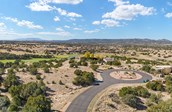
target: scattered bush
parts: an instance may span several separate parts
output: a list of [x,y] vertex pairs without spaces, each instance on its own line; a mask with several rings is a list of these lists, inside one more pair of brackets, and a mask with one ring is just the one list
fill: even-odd
[[0,96],[0,110],[3,110],[3,108],[8,108],[8,107],[10,103],[10,101],[8,97],[6,96]]
[[78,76],[75,78],[74,79],[73,84],[80,86],[80,85],[83,86],[88,86],[92,84],[95,80],[93,73],[91,72],[82,71],[80,74],[78,71],[77,69],[77,72],[76,71],[73,73],[77,73],[76,75]]
[[159,81],[151,81],[147,83],[146,86],[147,88],[155,91],[164,91],[164,87],[162,83]]
[[11,87],[12,86],[18,85],[19,83],[19,81],[15,74],[7,74],[7,76],[5,78],[3,82],[3,86],[7,89]]
[[169,100],[164,102],[164,101],[159,103],[156,105],[154,105],[147,109],[147,112],[172,112],[172,105],[171,107],[172,103],[172,99]]
[[137,91],[137,96],[144,97],[144,98],[148,98],[150,95],[149,91],[145,88],[141,86],[139,86],[135,88],[136,93]]
[[45,97],[46,96],[40,95],[35,97],[30,96],[27,101],[26,104],[22,110],[22,112],[51,112],[51,104],[50,100]]
[[37,73],[36,78],[37,80],[41,80],[41,76],[38,74]]
[[52,81],[52,84],[56,84],[56,82],[54,81]]
[[36,75],[38,73],[37,68],[33,67],[31,67],[30,66],[29,71],[31,75]]
[[125,87],[121,88],[119,92],[119,96],[122,97],[126,96],[127,94],[131,94],[136,95],[137,93],[137,91],[131,87]]
[[0,68],[0,75],[4,74],[4,70],[5,72],[4,68]]
[[97,65],[92,64],[91,66],[90,66],[92,70],[96,71],[97,70],[99,66]]
[[122,96],[122,101],[126,104],[134,108],[138,108],[139,107],[141,102],[139,98],[134,95],[130,94],[125,95],[123,98]]
[[78,68],[78,67],[77,63],[71,63],[70,66],[72,68]]
[[9,109],[8,107],[8,112],[18,112],[19,110],[18,106],[13,104],[10,104]]
[[50,71],[48,67],[46,67],[43,69],[45,73],[49,73]]
[[159,103],[159,102],[161,99],[162,95],[158,94],[159,95],[153,94],[151,94],[149,99],[150,101],[155,103]]
[[59,83],[60,85],[64,85],[64,84],[60,79]]
[[18,106],[22,106],[25,105],[25,104],[30,96],[37,97],[35,96],[41,95],[45,95],[46,91],[46,89],[45,85],[41,80],[39,83],[33,82],[27,83],[29,84],[24,84],[17,86],[13,86],[9,88],[9,92],[11,95],[13,99],[12,101],[13,103],[14,104]]
[[144,65],[142,68],[143,71],[150,73],[151,71],[151,66],[147,65]]
[[172,76],[169,75],[165,77],[165,83],[167,86],[171,86],[172,84]]

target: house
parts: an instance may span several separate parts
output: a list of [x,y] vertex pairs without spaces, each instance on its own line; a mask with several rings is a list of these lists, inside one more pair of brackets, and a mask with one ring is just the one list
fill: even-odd
[[114,60],[114,58],[111,58],[107,57],[102,60],[107,63],[108,62],[113,62]]
[[156,66],[155,69],[156,70],[162,73],[163,74],[168,74],[172,72],[172,66],[168,65],[167,66],[163,65],[164,66]]

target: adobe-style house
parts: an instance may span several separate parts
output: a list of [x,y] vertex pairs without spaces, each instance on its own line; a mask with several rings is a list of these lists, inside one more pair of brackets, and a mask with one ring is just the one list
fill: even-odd
[[108,62],[113,62],[114,60],[114,58],[111,58],[107,57],[102,60],[107,63]]
[[169,74],[172,72],[172,66],[168,65],[167,66],[163,65],[164,66],[157,66],[154,68],[158,71],[162,73],[162,75]]

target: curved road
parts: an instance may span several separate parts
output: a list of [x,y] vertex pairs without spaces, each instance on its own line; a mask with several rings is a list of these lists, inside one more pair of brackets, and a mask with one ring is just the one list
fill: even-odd
[[[113,69],[111,70],[103,71],[101,74],[101,75],[103,79],[103,83],[99,83],[101,84],[97,86],[93,86],[84,92],[79,95],[76,99],[74,99],[66,111],[67,112],[87,112],[87,109],[90,103],[95,96],[100,92],[106,88],[114,84],[125,83],[143,83],[143,81],[149,79],[147,80],[151,80],[153,78],[150,75],[142,72],[130,70]],[[142,75],[142,78],[137,80],[125,80],[115,79],[110,76],[110,73],[114,71],[129,71],[127,72],[131,71],[139,74]]]

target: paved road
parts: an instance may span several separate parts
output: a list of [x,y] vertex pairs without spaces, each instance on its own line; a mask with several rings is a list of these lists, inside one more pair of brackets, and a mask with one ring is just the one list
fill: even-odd
[[[93,86],[84,92],[82,93],[75,99],[74,100],[70,105],[66,111],[67,112],[87,112],[87,109],[90,103],[95,96],[100,92],[106,88],[114,84],[125,83],[143,83],[143,81],[148,79],[150,80],[153,78],[150,75],[142,72],[137,71],[127,70],[111,69],[113,70],[108,70],[101,73],[101,75],[103,79],[103,83],[99,83],[101,84],[97,86]],[[110,73],[114,71],[129,71],[127,72],[131,71],[139,74],[142,75],[142,78],[137,80],[123,80],[115,79],[110,76]]]

